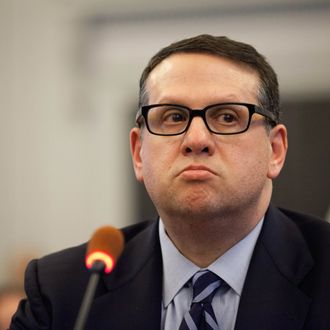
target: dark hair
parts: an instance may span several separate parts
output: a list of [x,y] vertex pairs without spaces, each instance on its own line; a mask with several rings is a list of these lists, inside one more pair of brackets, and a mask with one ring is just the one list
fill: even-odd
[[[148,64],[142,73],[140,80],[140,85],[139,106],[146,104],[148,99],[146,87],[146,82],[149,75],[154,68],[166,58],[175,53],[205,53],[222,57],[225,57],[234,61],[243,63],[247,65],[257,72],[260,80],[260,84],[258,93],[259,105],[275,114],[276,121],[278,124],[280,115],[278,82],[276,74],[270,65],[266,60],[264,56],[258,53],[255,48],[248,44],[232,40],[223,36],[213,36],[205,34],[186,39],[173,43],[157,52],[150,60]],[[268,122],[272,127],[275,123]]]

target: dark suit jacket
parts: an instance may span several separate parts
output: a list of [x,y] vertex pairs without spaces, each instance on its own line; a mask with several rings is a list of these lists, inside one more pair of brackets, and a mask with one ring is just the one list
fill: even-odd
[[[266,215],[263,227],[254,251],[240,301],[235,330],[321,330],[330,329],[330,225],[324,221],[303,215],[270,207]],[[89,330],[155,330],[160,328],[162,292],[162,262],[157,227],[158,221],[142,223],[123,229],[126,240],[126,246],[114,272],[102,278],[97,289],[96,295],[87,324]],[[14,330],[23,329],[40,330],[38,329],[72,330],[89,277],[84,265],[86,245],[81,245],[32,261],[28,266],[25,285],[28,299],[21,302],[10,329]]]

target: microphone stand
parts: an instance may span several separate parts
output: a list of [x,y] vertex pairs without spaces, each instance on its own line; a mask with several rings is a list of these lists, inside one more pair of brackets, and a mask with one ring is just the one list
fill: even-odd
[[104,271],[105,265],[102,261],[96,260],[90,269],[92,273],[89,280],[85,293],[75,324],[73,330],[84,330],[85,326],[90,310],[98,283],[101,275]]

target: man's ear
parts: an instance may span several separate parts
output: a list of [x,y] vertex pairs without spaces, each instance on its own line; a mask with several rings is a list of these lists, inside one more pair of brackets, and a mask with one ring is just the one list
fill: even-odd
[[272,129],[269,134],[271,150],[271,154],[269,164],[268,174],[268,178],[275,179],[279,175],[282,168],[284,164],[288,147],[287,132],[286,128],[283,124],[279,124]]
[[142,135],[141,129],[136,127],[135,127],[131,129],[130,134],[130,143],[131,153],[135,174],[138,181],[143,182],[142,160],[141,156],[142,140],[141,133]]

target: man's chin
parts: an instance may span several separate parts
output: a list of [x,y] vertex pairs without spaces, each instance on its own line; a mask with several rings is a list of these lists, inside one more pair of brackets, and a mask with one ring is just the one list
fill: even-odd
[[202,218],[208,219],[212,218],[221,214],[221,207],[217,202],[216,206],[209,202],[205,202],[199,201],[195,202],[190,201],[186,202],[183,202],[171,207],[167,213],[176,218],[182,218],[195,219],[193,218],[204,219]]

